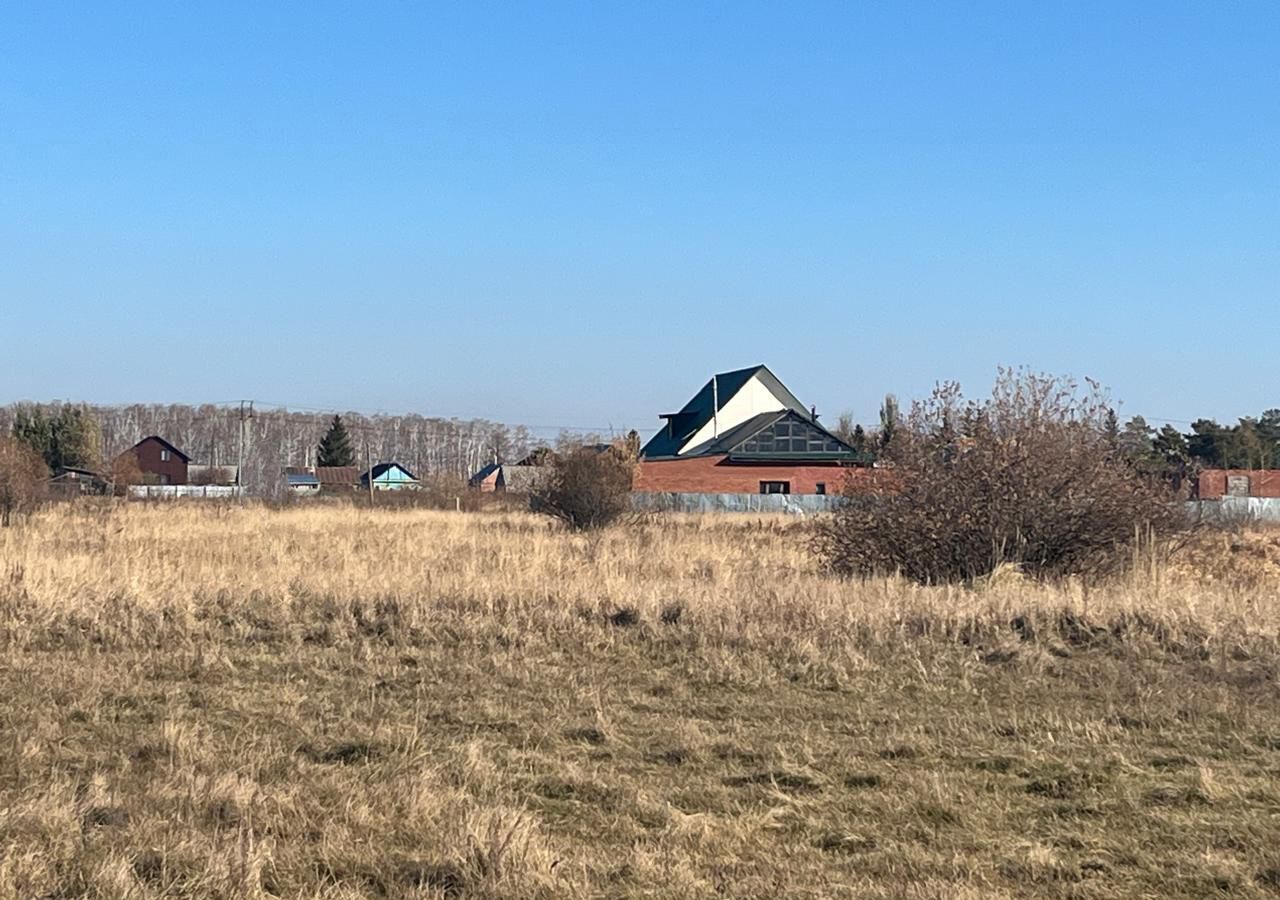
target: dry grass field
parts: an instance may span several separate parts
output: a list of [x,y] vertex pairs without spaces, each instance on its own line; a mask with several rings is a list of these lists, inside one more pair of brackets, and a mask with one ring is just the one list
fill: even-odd
[[1112,584],[1039,586],[1008,572],[974,588],[923,588],[890,580],[846,583],[820,574],[806,550],[805,523],[751,518],[663,518],[583,537],[523,514],[361,510],[119,506],[56,509],[0,534],[0,898],[799,897],[1280,897],[1280,536],[1210,534],[1172,564],[1144,560],[1139,573]]

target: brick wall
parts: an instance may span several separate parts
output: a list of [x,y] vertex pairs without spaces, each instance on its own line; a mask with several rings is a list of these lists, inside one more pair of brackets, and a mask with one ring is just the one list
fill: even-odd
[[1218,499],[1227,494],[1228,477],[1238,476],[1249,479],[1249,496],[1280,498],[1280,470],[1228,470],[1208,469],[1199,474],[1197,496],[1201,499],[1209,500]]
[[827,494],[839,494],[844,487],[847,477],[866,483],[869,490],[883,480],[881,470],[847,467],[834,462],[793,465],[774,463],[756,463],[730,462],[726,455],[683,459],[642,461],[637,467],[632,487],[634,491],[693,493],[759,493],[761,481],[786,481],[790,483],[790,492],[796,494],[815,494],[819,483],[825,484]]

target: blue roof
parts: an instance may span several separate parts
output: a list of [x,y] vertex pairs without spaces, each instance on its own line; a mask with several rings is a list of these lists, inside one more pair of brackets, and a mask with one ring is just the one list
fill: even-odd
[[288,473],[286,477],[288,485],[320,485],[318,477],[311,474],[298,474]]

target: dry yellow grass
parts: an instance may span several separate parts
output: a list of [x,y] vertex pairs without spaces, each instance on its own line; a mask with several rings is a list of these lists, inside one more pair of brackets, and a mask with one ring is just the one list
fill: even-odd
[[973,588],[924,588],[891,580],[849,584],[822,575],[806,551],[803,523],[745,518],[661,518],[595,535],[571,535],[528,515],[363,510],[108,506],[55,509],[0,537],[0,897],[87,897],[1048,896],[1264,896],[1280,890],[1280,713],[1277,692],[1280,579],[1262,563],[1270,535],[1210,536],[1183,563],[1151,565],[1123,583],[1040,586],[1007,572]]

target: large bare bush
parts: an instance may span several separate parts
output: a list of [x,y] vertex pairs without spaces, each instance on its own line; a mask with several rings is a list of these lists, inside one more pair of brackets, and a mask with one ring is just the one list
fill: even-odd
[[1142,477],[1109,446],[1105,425],[1108,407],[1102,391],[1092,382],[1083,390],[1070,380],[1003,369],[989,399],[965,401],[956,385],[941,385],[928,400],[915,405],[895,435],[890,454],[895,486],[876,498],[852,498],[817,528],[817,548],[832,571],[852,575],[899,573],[918,582],[939,583],[973,580],[1009,563],[1036,577],[1112,572],[1132,558],[1135,543],[1166,537],[1184,529],[1184,518],[1168,489]]
[[550,475],[530,496],[530,509],[556,517],[574,530],[585,530],[606,526],[617,521],[629,511],[634,462],[626,448],[615,446],[603,449],[597,446],[572,448],[557,453],[552,462]]
[[9,526],[15,519],[31,510],[45,495],[49,472],[39,454],[19,440],[0,436],[0,526]]

